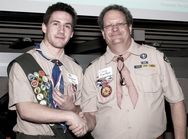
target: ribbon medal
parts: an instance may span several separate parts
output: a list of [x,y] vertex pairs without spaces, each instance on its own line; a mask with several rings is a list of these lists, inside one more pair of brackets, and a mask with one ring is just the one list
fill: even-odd
[[110,67],[106,68],[105,68],[98,71],[98,80],[96,81],[96,85],[97,87],[101,87],[101,94],[103,97],[107,97],[111,95],[112,91],[112,87],[108,84],[112,81],[112,68]]
[[104,84],[101,89],[101,94],[103,97],[107,97],[111,95],[112,91],[112,89],[110,85],[106,84]]

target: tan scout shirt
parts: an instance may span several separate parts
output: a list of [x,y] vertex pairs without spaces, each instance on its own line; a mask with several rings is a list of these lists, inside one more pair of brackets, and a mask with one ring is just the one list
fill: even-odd
[[[96,111],[96,117],[97,123],[95,128],[92,133],[95,139],[155,139],[159,136],[165,131],[166,127],[166,119],[164,103],[165,97],[168,102],[173,103],[178,102],[184,99],[182,91],[178,83],[170,64],[163,60],[164,55],[160,52],[154,48],[146,45],[140,46],[133,41],[129,50],[128,51],[132,53],[125,62],[125,64],[130,71],[131,76],[139,96],[137,104],[134,110],[129,96],[127,90],[126,86],[123,87],[123,95],[122,106],[121,110],[117,105],[116,94],[116,73],[117,71],[116,62],[113,61],[114,54],[107,47],[107,52],[98,59],[87,68],[85,72],[81,106],[84,112],[92,112]],[[106,69],[112,69],[112,81],[109,81],[108,85],[110,85],[112,89],[112,93],[107,97],[103,97],[101,94],[101,88],[103,87],[97,84],[100,79],[98,79],[102,76],[98,74]],[[107,71],[103,74],[110,75]]]
[[[17,108],[14,106],[18,103],[23,102],[37,102],[37,100],[34,94],[30,84],[24,72],[20,66],[18,65],[20,64],[15,63],[12,67],[9,76],[9,97],[10,95],[9,104],[9,109],[14,110]],[[70,74],[75,76],[77,78],[78,82],[77,86],[76,99],[75,103],[76,105],[80,105],[81,92],[82,86],[82,82],[83,76],[81,67],[75,63],[72,59],[63,53],[60,59],[60,60],[63,64],[63,66],[61,66],[63,76],[64,84],[64,94],[67,94],[67,86],[72,84],[72,82],[70,78]],[[14,128],[13,130],[19,132],[20,132],[31,135],[53,135],[53,133],[49,125],[47,124],[37,124],[25,121],[21,119],[19,115],[17,115],[17,123]],[[33,49],[28,52],[28,53],[32,54],[42,68],[49,77],[51,80],[52,70],[52,69],[54,65],[53,63],[47,60],[42,56],[34,49]],[[50,54],[42,42],[41,45],[41,49],[44,55],[50,59],[54,59],[53,58]]]

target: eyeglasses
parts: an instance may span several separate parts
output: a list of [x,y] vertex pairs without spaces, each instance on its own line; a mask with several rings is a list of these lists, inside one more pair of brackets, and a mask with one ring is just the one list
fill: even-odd
[[128,23],[125,22],[120,23],[112,24],[104,26],[104,29],[109,30],[113,29],[113,27],[122,28]]

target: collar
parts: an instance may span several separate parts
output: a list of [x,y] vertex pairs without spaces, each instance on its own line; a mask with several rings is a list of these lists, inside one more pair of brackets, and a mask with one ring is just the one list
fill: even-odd
[[[131,44],[128,50],[127,51],[131,54],[138,56],[140,55],[139,49],[138,48],[142,45],[137,44],[132,38],[131,43]],[[107,64],[111,62],[112,60],[113,62],[114,57],[117,57],[117,55],[113,53],[112,52],[109,48],[110,47],[107,47],[106,52],[104,55],[105,59],[105,64]]]
[[54,57],[56,56],[52,55],[50,51],[49,52],[49,48],[48,50],[44,42],[43,41],[38,45],[40,45],[40,49],[45,57],[49,59],[56,59],[62,62],[63,64],[63,58],[64,60],[63,56],[64,58],[64,49],[63,51],[59,58],[58,59]]

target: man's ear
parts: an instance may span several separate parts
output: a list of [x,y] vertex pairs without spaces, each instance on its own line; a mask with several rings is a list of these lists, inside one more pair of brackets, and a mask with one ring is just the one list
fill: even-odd
[[72,38],[74,34],[74,33],[73,31],[70,37]]
[[129,28],[130,34],[132,34],[132,25],[130,25]]
[[43,33],[46,33],[46,26],[43,22],[42,24],[42,29]]
[[101,30],[101,31],[103,38],[104,40],[105,38],[104,30]]

